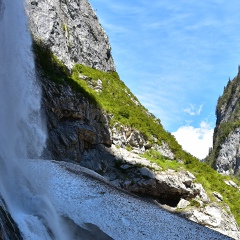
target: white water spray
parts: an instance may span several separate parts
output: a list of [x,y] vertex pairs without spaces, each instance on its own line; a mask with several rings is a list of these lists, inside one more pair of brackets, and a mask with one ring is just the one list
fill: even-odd
[[[25,239],[69,239],[64,234],[60,224],[60,219],[51,202],[44,192],[44,188],[40,190],[33,186],[32,181],[35,176],[29,169],[27,159],[32,158],[36,158],[40,156],[44,147],[46,136],[40,113],[41,101],[41,94],[40,87],[36,81],[33,55],[31,51],[31,39],[27,25],[27,20],[22,0],[0,0],[0,167],[0,191],[9,209],[12,216],[19,226]],[[42,179],[38,177],[38,181],[43,181],[45,177],[43,172]]]

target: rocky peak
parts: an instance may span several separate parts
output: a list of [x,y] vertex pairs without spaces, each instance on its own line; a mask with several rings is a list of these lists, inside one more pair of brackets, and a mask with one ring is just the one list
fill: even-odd
[[240,170],[240,161],[239,163],[240,155],[239,147],[240,141],[240,91],[240,73],[231,81],[229,78],[227,85],[224,89],[223,94],[218,100],[216,108],[216,117],[217,117],[213,140],[213,148],[210,153],[206,160],[219,172],[223,174],[237,174]]
[[55,54],[70,70],[77,62],[94,68],[105,71],[115,70],[115,66],[111,54],[111,48],[106,33],[100,24],[94,11],[87,0],[68,0],[64,1],[60,0],[26,0],[26,7],[29,18],[29,25],[34,39],[48,47],[54,55]]
[[231,82],[230,78],[227,84],[228,85],[224,88],[223,95],[219,97],[216,109],[216,116],[217,118],[216,123],[216,127],[219,127],[222,122],[230,122],[235,121],[240,118],[239,107],[239,102],[240,98],[239,94],[240,90],[240,75],[238,74]]

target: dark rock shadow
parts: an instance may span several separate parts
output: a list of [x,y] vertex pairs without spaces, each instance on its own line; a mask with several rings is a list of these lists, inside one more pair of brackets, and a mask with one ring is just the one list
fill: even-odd
[[66,216],[62,218],[64,222],[64,224],[68,226],[68,231],[70,231],[72,236],[72,239],[79,240],[113,240],[113,238],[112,238],[101,230],[98,226],[91,223],[84,223],[83,226],[80,226],[76,224],[73,220]]

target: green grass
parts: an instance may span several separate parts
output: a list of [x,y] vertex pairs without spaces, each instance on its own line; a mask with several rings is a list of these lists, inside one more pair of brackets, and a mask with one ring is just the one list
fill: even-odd
[[[208,164],[199,162],[198,160],[193,158],[191,162],[190,160],[185,166],[186,169],[195,175],[197,182],[201,183],[211,199],[211,200],[215,200],[212,196],[212,192],[215,191],[219,192],[223,197],[224,198],[224,202],[228,204],[232,212],[235,217],[238,224],[239,226],[240,224],[240,192],[235,188],[227,185],[224,181],[224,180],[228,180],[231,178],[228,176],[224,176],[220,174],[210,167]],[[236,178],[232,176],[231,179],[237,183],[240,187],[240,183]]]
[[223,180],[232,180],[240,186],[240,181],[236,177],[232,176],[224,176],[220,174],[213,169],[206,163],[199,162],[199,160],[193,157],[187,159],[184,164],[182,164],[174,160],[170,160],[164,157],[158,152],[150,150],[144,153],[142,156],[155,163],[159,165],[163,169],[161,170],[172,169],[178,171],[179,169],[183,169],[187,170],[192,173],[196,177],[196,181],[202,184],[209,197],[212,201],[216,201],[212,194],[212,192],[216,191],[220,193],[224,198],[224,202],[228,204],[239,226],[240,224],[240,192],[235,188],[226,184]]
[[73,79],[70,72],[67,68],[49,49],[39,42],[34,42],[33,45],[33,50],[35,54],[35,62],[39,69],[41,69],[41,73],[45,78],[49,79],[58,85],[64,84],[68,84],[69,85],[76,91],[81,93],[83,97],[87,98],[90,103],[94,104],[98,104],[95,97],[92,93],[88,91],[82,86],[75,81]]
[[[188,154],[182,151],[181,147],[173,136],[169,133],[164,130],[162,125],[159,119],[156,119],[153,115],[149,114],[147,110],[140,104],[137,99],[120,79],[117,73],[112,71],[108,72],[99,71],[83,65],[77,64],[73,69],[72,73],[71,78],[87,92],[90,94],[94,95],[97,102],[103,110],[107,112],[113,116],[110,123],[112,125],[119,123],[126,126],[139,130],[145,137],[149,142],[153,142],[153,137],[158,139],[158,144],[161,145],[163,141],[167,143],[172,150],[175,155],[176,159],[184,159]],[[88,85],[88,81],[96,82],[99,78],[102,82],[102,92],[97,92]],[[81,75],[87,76],[87,79],[82,79]],[[138,102],[137,106],[135,102]]]
[[168,159],[167,158],[162,156],[160,152],[152,150],[148,150],[143,154],[141,156],[147,159],[161,167],[163,171],[169,169],[171,169],[177,171],[184,166],[180,163],[179,162]]

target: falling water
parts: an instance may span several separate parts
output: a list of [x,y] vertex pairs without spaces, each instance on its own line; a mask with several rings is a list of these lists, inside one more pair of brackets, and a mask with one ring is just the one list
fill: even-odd
[[29,158],[33,159],[39,157],[44,147],[46,136],[43,123],[40,112],[41,98],[41,91],[35,76],[34,62],[33,55],[31,51],[31,39],[27,25],[27,18],[24,11],[23,0],[0,0],[0,167],[0,192],[6,202],[11,214],[19,226],[22,233],[25,239],[68,239],[63,233],[60,226],[60,219],[55,210],[51,202],[41,188],[41,191],[32,184],[34,176],[28,166]]

